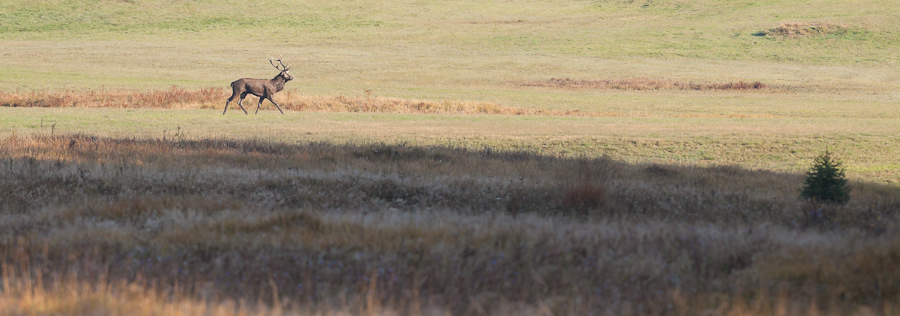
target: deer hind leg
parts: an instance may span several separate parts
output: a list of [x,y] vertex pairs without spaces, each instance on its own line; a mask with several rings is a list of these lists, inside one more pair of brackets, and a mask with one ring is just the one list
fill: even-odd
[[247,92],[240,94],[240,99],[238,100],[238,104],[241,109],[245,112],[245,115],[248,114],[248,113],[244,107],[243,109],[242,103],[247,94]]
[[225,105],[225,109],[223,111],[223,116],[226,112],[230,102],[235,98],[236,94],[233,94],[232,96],[228,98]]

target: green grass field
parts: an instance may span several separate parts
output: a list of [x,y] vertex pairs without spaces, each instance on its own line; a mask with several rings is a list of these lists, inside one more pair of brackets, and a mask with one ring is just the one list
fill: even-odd
[[[0,314],[23,315],[277,315],[363,314],[368,315],[725,315],[896,315],[900,296],[900,225],[900,10],[893,1],[682,1],[678,0],[554,1],[259,1],[250,4],[231,0],[6,0],[0,8]],[[274,55],[290,63],[295,80],[274,98],[287,110],[282,116],[267,102],[259,114],[245,115],[234,106],[222,116],[229,82],[242,77],[272,78],[276,73],[267,62]],[[828,149],[842,161],[851,185],[851,202],[840,207],[799,200],[802,177],[814,157]],[[553,79],[706,85],[760,82],[763,89],[651,89],[553,85]],[[243,102],[252,113],[256,98]]]

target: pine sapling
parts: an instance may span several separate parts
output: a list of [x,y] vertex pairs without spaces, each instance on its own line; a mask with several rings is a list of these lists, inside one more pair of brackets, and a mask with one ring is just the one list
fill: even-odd
[[825,153],[815,158],[813,166],[807,171],[804,186],[801,192],[801,197],[805,199],[819,202],[843,204],[849,201],[849,195],[850,189],[847,184],[847,180],[840,161],[831,156],[830,152],[826,150]]

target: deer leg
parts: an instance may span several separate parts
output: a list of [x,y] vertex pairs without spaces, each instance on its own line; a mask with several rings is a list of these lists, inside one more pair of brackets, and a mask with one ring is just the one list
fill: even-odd
[[249,113],[243,108],[242,103],[245,97],[246,97],[246,93],[245,93],[241,95],[239,101],[238,99],[238,104],[241,109],[245,112],[245,115]]
[[225,109],[223,111],[223,116],[226,113],[227,109],[228,106],[230,102],[234,99],[235,95],[232,95],[232,96],[228,98],[226,102]]
[[258,109],[259,110],[261,105],[265,99],[265,97],[260,97],[258,101],[258,105],[256,110],[255,113],[256,114],[258,113]]
[[271,98],[268,98],[270,102],[272,102],[281,113],[282,114],[284,114],[282,110],[281,110],[279,105],[272,100]]

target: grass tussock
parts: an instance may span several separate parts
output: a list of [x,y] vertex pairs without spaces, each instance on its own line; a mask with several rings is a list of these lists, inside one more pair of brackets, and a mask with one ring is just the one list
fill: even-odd
[[587,182],[574,185],[563,194],[562,203],[563,208],[569,210],[575,214],[585,216],[589,216],[591,211],[602,209],[607,202],[606,187],[594,183]]
[[129,139],[76,136],[14,136],[0,140],[0,257],[7,282],[0,296],[0,311],[18,314],[66,309],[122,316],[130,301],[154,306],[148,312],[223,315],[242,310],[250,314],[437,314],[700,314],[711,310],[750,314],[889,312],[900,295],[896,277],[899,189],[855,182],[850,203],[825,210],[833,215],[808,224],[807,203],[796,198],[803,179],[798,175],[746,170],[735,167],[696,168],[661,165],[631,165],[604,158],[558,158],[523,152],[382,144],[280,143],[207,139]]
[[847,26],[839,24],[820,22],[809,23],[807,22],[794,22],[792,23],[784,23],[778,27],[757,33],[757,35],[764,36],[770,36],[790,38],[795,38],[807,36],[834,34],[842,34],[847,32],[848,30]]
[[564,78],[550,78],[552,79],[527,82],[521,83],[520,86],[563,88],[590,89],[640,90],[696,90],[700,91],[717,90],[735,90],[739,91],[754,90],[760,90],[768,88],[768,85],[758,81],[752,82],[739,81],[733,82],[709,83],[698,83],[684,82],[665,79],[652,79],[646,78],[591,80]]

